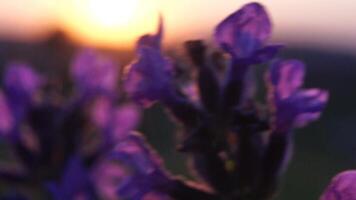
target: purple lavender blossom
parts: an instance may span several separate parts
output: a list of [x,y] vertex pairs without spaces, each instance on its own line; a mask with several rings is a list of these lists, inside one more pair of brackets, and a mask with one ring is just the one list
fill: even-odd
[[[143,171],[159,172],[161,168],[149,159],[149,154],[138,150],[133,144],[125,145],[117,155],[117,159],[130,164],[131,168],[137,168],[133,176],[120,186],[119,193],[135,199],[142,199],[144,194],[155,189],[170,185],[169,189],[159,190],[174,199],[271,199],[276,192],[280,176],[283,172],[288,160],[291,150],[292,137],[290,133],[294,127],[299,127],[317,119],[325,106],[328,98],[327,92],[318,89],[304,90],[300,89],[303,81],[304,71],[302,62],[293,61],[274,63],[270,70],[269,98],[271,102],[270,107],[274,112],[262,115],[262,111],[254,100],[254,94],[249,91],[250,83],[246,79],[251,65],[269,61],[275,57],[281,46],[265,46],[271,32],[271,23],[264,7],[257,3],[252,3],[246,5],[228,17],[215,28],[215,39],[224,52],[231,54],[230,59],[223,63],[228,63],[223,80],[219,80],[216,69],[222,68],[211,63],[207,54],[207,48],[202,41],[190,41],[185,44],[185,48],[197,72],[196,83],[199,95],[198,101],[193,101],[183,93],[170,74],[170,67],[163,57],[157,42],[162,38],[160,32],[155,37],[151,35],[146,35],[139,40],[137,45],[138,59],[129,70],[126,86],[127,91],[137,102],[158,101],[169,110],[176,119],[184,127],[183,136],[177,148],[182,152],[189,153],[194,169],[201,180],[210,188],[210,192],[193,188],[185,183],[174,184],[174,178],[165,176],[161,173],[150,175]],[[139,143],[135,145],[143,147],[143,143]],[[265,133],[269,133],[265,142]],[[152,181],[146,182],[147,176]],[[132,147],[132,152],[126,152]],[[177,185],[184,186],[182,190]],[[176,191],[180,191],[178,196]]]
[[4,91],[9,108],[10,106],[12,116],[14,120],[14,126],[18,125],[18,122],[21,121],[29,107],[33,104],[41,86],[43,82],[43,80],[40,75],[33,71],[29,65],[17,63],[12,63],[7,66],[4,76]]
[[97,93],[110,95],[114,95],[116,91],[116,87],[118,78],[118,67],[114,61],[90,49],[85,49],[78,53],[74,60],[72,64],[71,71],[72,76],[78,89],[80,93],[87,95],[97,94]]
[[150,47],[159,50],[161,49],[161,45],[163,36],[164,29],[163,18],[164,17],[160,16],[159,21],[159,23],[157,31],[155,34],[147,34],[140,37],[137,42],[136,49],[138,51],[140,51],[140,49],[146,46],[146,47]]
[[128,70],[126,80],[125,88],[128,93],[134,100],[139,101],[143,104],[149,104],[154,101],[164,98],[165,93],[170,93],[170,83],[172,76],[172,65],[169,59],[163,56],[161,52],[161,42],[163,35],[163,23],[161,18],[158,29],[156,34],[152,35],[145,35],[140,38],[137,43],[137,47],[138,59],[128,66]]
[[278,61],[272,64],[270,70],[268,78],[269,80],[269,97],[272,105],[276,112],[275,119],[275,129],[279,132],[285,132],[294,127],[300,127],[304,126],[310,122],[317,120],[320,116],[321,112],[324,108],[328,99],[328,92],[320,89],[300,89],[304,81],[305,68],[303,63],[297,60],[287,60],[285,61]]
[[[196,91],[193,98],[189,92],[184,93],[175,80],[173,74],[173,62],[162,54],[163,20],[161,16],[157,32],[140,37],[136,46],[137,60],[128,66],[125,81],[125,88],[129,96],[141,105],[147,105],[157,101],[167,108],[182,128],[180,140],[177,149],[189,156],[198,181],[189,182],[181,178],[171,175],[164,167],[163,161],[141,134],[132,131],[138,125],[140,118],[140,111],[138,107],[129,103],[117,106],[118,69],[112,60],[91,50],[85,50],[79,53],[72,63],[71,74],[80,97],[74,96],[62,104],[43,98],[34,103],[34,98],[42,82],[40,76],[27,67],[19,66],[11,66],[5,74],[4,95],[0,94],[1,121],[0,126],[1,135],[11,134],[32,139],[34,145],[28,145],[24,139],[8,140],[20,162],[24,170],[20,172],[0,170],[0,178],[6,181],[29,185],[40,183],[43,191],[47,191],[53,199],[61,200],[98,199],[114,199],[121,198],[133,200],[184,200],[188,199],[201,200],[233,200],[237,199],[262,200],[272,199],[278,189],[279,179],[287,165],[293,140],[291,132],[293,128],[303,126],[318,119],[328,100],[328,92],[318,89],[301,89],[304,79],[304,65],[299,61],[291,60],[274,62],[268,71],[269,113],[264,113],[256,101],[253,93],[249,92],[250,82],[246,81],[251,65],[268,62],[276,56],[281,46],[266,46],[272,28],[270,20],[263,6],[257,3],[249,3],[223,20],[215,29],[215,39],[222,51],[232,55],[218,64],[209,55],[208,47],[201,40],[184,43],[186,50],[197,76],[191,81]],[[337,177],[324,195],[327,200],[333,192],[352,187],[347,183],[352,182],[353,173],[346,173]],[[219,78],[217,68],[225,69],[224,76]],[[344,195],[349,195],[347,191],[342,191]]]
[[[148,194],[152,192],[159,192],[165,184],[169,183],[169,175],[161,168],[162,162],[158,155],[150,149],[140,135],[135,134],[131,134],[126,138],[121,140],[117,145],[113,153],[113,157],[123,162],[128,168],[131,172],[128,173],[129,175],[125,177],[118,190],[119,195],[122,197],[134,200],[138,200],[143,199]],[[160,197],[156,199],[164,199]]]
[[[1,135],[10,136],[5,138],[19,161],[20,171],[0,169],[0,178],[5,182],[13,182],[20,184],[32,185],[41,188],[44,198],[61,199],[98,199],[98,193],[103,190],[95,183],[96,179],[91,175],[95,173],[96,166],[100,166],[103,158],[108,156],[117,142],[126,136],[137,125],[139,118],[139,111],[133,105],[117,106],[116,98],[117,71],[111,60],[89,50],[81,53],[73,63],[72,70],[76,86],[80,95],[71,97],[67,102],[60,103],[50,98],[39,98],[34,101],[35,94],[40,93],[40,87],[42,83],[40,76],[25,66],[11,65],[5,74],[4,82],[5,92],[0,95],[0,107],[2,107],[0,129]],[[108,182],[101,177],[101,182]],[[88,136],[94,134],[94,138]],[[118,190],[116,184],[114,190]]]
[[93,169],[91,173],[91,177],[94,182],[98,192],[98,196],[102,199],[109,200],[117,200],[118,198],[117,191],[118,187],[123,180],[123,178],[127,176],[127,171],[122,164],[119,163],[108,158],[104,158],[98,162],[97,163]]
[[352,170],[348,170],[350,171],[345,171],[340,173],[334,177],[329,185],[325,190],[323,194],[320,198],[320,200],[355,200],[356,198],[356,171]]
[[272,25],[268,15],[263,6],[257,3],[249,3],[223,20],[216,28],[214,37],[218,45],[236,59],[251,59],[264,61],[274,56],[280,47],[279,45],[275,46],[270,46],[264,47],[271,34]]
[[42,78],[36,73],[32,70],[30,66],[24,64],[16,63],[12,63],[5,68],[7,69],[4,76],[4,88],[5,92],[9,98],[13,101],[20,99],[28,101],[31,100],[34,94],[40,87],[42,82]]
[[58,200],[70,199],[73,200],[88,199],[93,199],[93,188],[91,188],[89,177],[87,170],[81,161],[80,157],[74,156],[70,158],[59,183],[52,182],[47,184],[48,189],[50,190],[53,196],[53,199]]
[[0,94],[0,111],[1,109],[0,116],[0,135],[4,136],[10,133],[10,132],[14,125],[14,121],[12,113],[10,109],[6,98],[2,92]]

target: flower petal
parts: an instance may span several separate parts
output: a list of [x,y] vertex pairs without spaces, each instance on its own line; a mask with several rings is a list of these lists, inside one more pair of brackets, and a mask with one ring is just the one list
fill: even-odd
[[72,65],[71,69],[71,73],[76,85],[81,93],[88,94],[98,93],[111,94],[115,93],[116,86],[118,79],[118,69],[116,63],[112,60],[104,56],[99,54],[93,50],[89,49],[85,49],[78,53],[74,59]]
[[275,87],[275,91],[277,96],[277,98],[282,99],[287,98],[299,88],[303,85],[304,80],[305,68],[304,64],[300,61],[296,60],[288,60],[284,61],[278,61],[274,63],[271,65],[269,79],[270,77],[270,83]]
[[272,64],[268,74],[269,94],[269,100],[275,111],[275,128],[279,129],[279,132],[288,130],[294,127],[302,127],[313,121],[318,119],[328,100],[328,92],[320,89],[299,89],[303,85],[304,77],[304,64],[297,60],[287,60],[285,61],[278,61]]
[[129,66],[125,87],[126,90],[133,99],[141,103],[150,102],[161,99],[166,94],[168,90],[170,90],[172,74],[172,65],[170,61],[166,58],[162,56],[160,52],[156,49],[148,47],[141,47],[138,60]]
[[59,183],[51,182],[47,183],[47,187],[52,194],[53,198],[58,200],[67,199],[79,199],[83,198],[86,199],[90,199],[95,198],[95,192],[90,184],[92,184],[89,178],[87,171],[79,157],[74,154],[69,160],[62,174],[61,179]]
[[133,105],[126,105],[116,109],[116,110],[114,114],[114,120],[113,124],[115,124],[113,129],[112,131],[113,135],[113,139],[116,141],[120,141],[121,139],[126,138],[133,129],[137,126],[139,122],[140,116],[139,110]]
[[219,44],[221,48],[230,53],[234,56],[238,58],[245,58],[251,56],[256,50],[260,49],[269,37],[271,32],[271,23],[267,13],[262,5],[255,3],[251,3],[244,6],[239,10],[229,16],[225,19],[216,27],[215,32],[215,41]]
[[354,170],[349,170],[351,171],[346,171],[342,172],[334,177],[331,181],[331,182],[324,192],[320,199],[321,200],[355,200],[356,198],[356,171]]
[[14,125],[14,121],[11,110],[10,109],[6,99],[3,93],[1,91],[0,93],[0,111],[1,109],[0,116],[0,135],[5,135],[9,134]]
[[19,100],[24,101],[30,101],[34,94],[38,90],[42,83],[41,77],[35,72],[31,68],[31,67],[25,64],[17,63],[10,63],[7,67],[4,77],[4,87],[6,94],[10,99],[18,102]]
[[164,28],[163,21],[163,17],[161,16],[160,15],[159,22],[156,34],[150,35],[152,34],[148,34],[141,36],[137,42],[136,47],[137,50],[141,49],[141,48],[146,46],[160,50],[163,36]]
[[99,162],[92,173],[92,176],[98,192],[102,199],[113,200],[118,200],[117,195],[116,193],[118,185],[120,185],[123,180],[122,180],[126,175],[127,177],[127,170],[123,169],[125,168],[119,164],[108,159],[106,159]]
[[166,172],[161,168],[162,162],[158,155],[149,147],[141,136],[136,134],[131,134],[129,137],[119,143],[116,147],[113,153],[113,158],[116,159],[126,165],[131,171],[129,175],[125,177],[124,181],[121,182],[119,186],[118,193],[120,197],[137,200],[143,199],[149,193],[158,191],[163,186],[170,180]]

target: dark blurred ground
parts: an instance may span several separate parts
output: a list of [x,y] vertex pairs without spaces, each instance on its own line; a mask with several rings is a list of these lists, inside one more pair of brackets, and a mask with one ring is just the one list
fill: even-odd
[[[332,176],[341,170],[356,168],[356,133],[353,128],[356,123],[356,56],[356,52],[350,52],[350,54],[335,52],[331,49],[326,50],[294,48],[290,47],[282,53],[282,57],[289,58],[297,58],[303,60],[307,66],[306,87],[319,87],[329,90],[331,95],[329,104],[322,118],[317,122],[305,128],[296,131],[296,137],[294,156],[286,174],[278,200],[307,200],[317,199]],[[61,33],[57,32],[47,39],[36,43],[23,43],[4,41],[0,42],[0,65],[1,69],[11,60],[23,61],[31,64],[36,67],[57,84],[62,86],[64,91],[69,79],[67,70],[74,53],[79,47],[71,42]],[[146,111],[140,128],[165,159],[167,168],[176,174],[188,175],[183,156],[175,152],[175,131],[174,126],[160,106],[157,105]],[[132,52],[122,52],[103,50],[119,60],[122,65],[128,63],[133,57]],[[262,80],[262,75],[266,67],[261,66],[256,68],[258,80]]]

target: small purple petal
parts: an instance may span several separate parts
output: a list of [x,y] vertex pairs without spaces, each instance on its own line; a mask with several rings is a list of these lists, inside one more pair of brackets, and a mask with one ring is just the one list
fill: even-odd
[[334,177],[329,185],[324,192],[320,199],[321,200],[356,200],[356,171],[354,170],[349,170],[351,171],[346,171],[342,172]]
[[279,52],[283,47],[283,45],[270,45],[268,46],[263,48],[255,52],[254,57],[253,55],[253,60],[252,64],[256,64],[263,63],[274,58]]
[[285,61],[279,61],[271,65],[268,76],[269,86],[269,99],[271,104],[275,110],[275,128],[279,130],[278,132],[284,132],[294,127],[301,127],[306,125],[309,123],[318,119],[328,100],[328,92],[320,89],[303,89],[299,88],[303,85],[304,77],[304,64],[297,60],[289,60]]
[[115,110],[114,115],[114,120],[113,124],[115,124],[113,130],[112,129],[113,136],[114,141],[118,141],[122,139],[127,137],[132,130],[137,126],[139,122],[140,116],[139,110],[133,105],[127,105],[119,108]]
[[123,158],[129,158],[124,161],[133,169],[138,172],[142,174],[148,174],[158,168],[162,165],[162,161],[156,152],[153,151],[146,143],[146,142],[142,136],[137,134],[131,134],[125,139],[121,140],[115,148],[114,153],[115,156],[119,156]]
[[139,52],[139,56],[138,60],[129,66],[125,87],[126,90],[133,99],[139,102],[144,103],[149,103],[154,101],[159,100],[171,90],[172,66],[171,62],[167,58],[163,57],[160,51],[156,49],[148,47],[142,47]]
[[23,101],[30,101],[41,85],[42,81],[41,77],[35,72],[31,68],[31,67],[25,64],[16,63],[8,64],[4,77],[4,87],[6,94],[10,99],[18,101],[21,99]]
[[164,28],[163,22],[163,18],[161,15],[159,19],[159,24],[157,29],[157,33],[153,35],[149,34],[148,34],[141,36],[137,42],[137,44],[136,49],[138,50],[145,46],[146,46],[160,50],[163,36]]
[[99,194],[102,198],[102,199],[113,200],[117,200],[117,188],[123,180],[124,177],[127,176],[127,170],[123,169],[125,168],[119,164],[114,162],[107,159],[102,161],[98,162],[98,164],[94,169],[92,173],[92,177],[93,179]]
[[171,198],[167,195],[161,193],[155,192],[149,192],[151,193],[147,193],[143,198],[143,200],[172,200],[172,198]]
[[136,200],[144,199],[147,194],[151,192],[156,192],[170,180],[167,173],[161,168],[162,162],[157,153],[156,153],[147,145],[145,141],[140,135],[136,134],[132,134],[124,140],[123,140],[116,146],[113,154],[113,158],[123,163],[131,171],[130,175],[126,176],[123,182],[119,186],[118,193],[120,197]]
[[262,47],[269,37],[271,32],[271,23],[269,18],[263,6],[257,3],[251,3],[246,5],[239,10],[229,16],[225,19],[216,27],[215,32],[215,39],[218,44],[226,51],[230,53],[237,58],[246,58],[251,56],[254,52]]
[[60,182],[58,183],[51,182],[47,184],[47,188],[49,189],[52,194],[54,199],[62,200],[63,199],[79,199],[83,197],[88,197],[92,196],[93,192],[90,186],[90,180],[88,174],[79,157],[77,156],[73,156],[69,159],[68,163],[63,172]]
[[116,86],[118,79],[118,67],[116,63],[112,60],[104,56],[99,54],[93,50],[89,49],[85,49],[78,53],[74,59],[72,64],[71,73],[76,85],[81,93],[88,94],[102,93],[111,95],[115,93]]
[[9,134],[11,130],[14,126],[14,121],[11,110],[10,109],[8,105],[7,101],[2,92],[0,92],[0,135],[5,136]]
[[298,89],[303,85],[305,72],[305,68],[304,64],[300,61],[296,60],[289,60],[285,61],[278,61],[274,63],[271,65],[270,74],[270,79],[273,86],[276,87],[276,95],[280,95],[277,97],[281,99],[287,98]]
[[102,129],[106,129],[109,125],[111,118],[113,108],[113,104],[111,99],[104,96],[101,96],[97,98],[94,103],[90,113],[92,122],[98,127]]

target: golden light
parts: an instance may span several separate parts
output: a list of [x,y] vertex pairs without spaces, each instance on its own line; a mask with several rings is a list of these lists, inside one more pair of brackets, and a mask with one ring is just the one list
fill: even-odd
[[134,15],[134,13],[137,9],[138,5],[138,0],[88,0],[87,7],[88,17],[100,25],[107,26],[117,26],[124,25],[130,21]]
[[159,14],[156,5],[156,0],[72,0],[68,1],[63,1],[61,8],[58,9],[61,23],[61,25],[68,34],[74,39],[82,43],[92,45],[114,48],[131,48],[138,37],[146,33],[149,33],[155,31],[158,21]]

